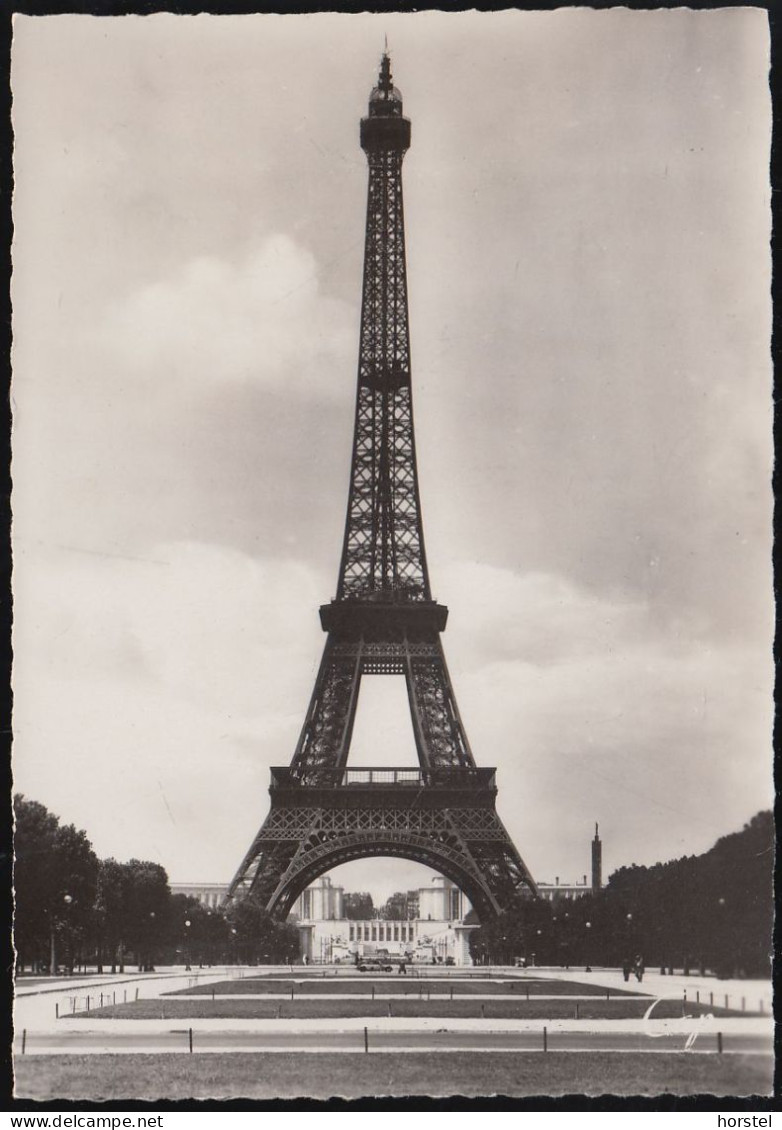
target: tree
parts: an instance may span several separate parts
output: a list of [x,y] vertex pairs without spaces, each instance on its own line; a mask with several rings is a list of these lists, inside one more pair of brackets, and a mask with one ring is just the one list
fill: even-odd
[[774,830],[772,814],[768,811],[757,814],[741,831],[721,838],[708,852],[653,865],[623,867],[612,874],[606,887],[596,895],[554,902],[523,897],[471,935],[471,949],[476,960],[504,963],[518,956],[535,957],[538,964],[583,965],[620,965],[640,953],[647,965],[715,972],[719,976],[740,975],[766,977],[770,974],[773,921],[773,858]]
[[77,829],[72,825],[59,826],[55,839],[55,865],[56,879],[52,919],[69,972],[73,973],[74,965],[84,962],[86,948],[91,945],[94,934],[94,919],[99,863],[85,832]]
[[165,869],[157,863],[132,859],[125,866],[128,879],[125,896],[125,927],[128,944],[135,952],[139,971],[152,970],[156,951],[164,939],[167,923],[167,914],[171,894]]
[[186,896],[175,896],[178,947],[181,951],[187,964],[198,962],[199,967],[228,959],[231,952],[231,928],[221,908],[210,909],[194,898]]
[[98,871],[98,860],[85,833],[71,825],[61,825],[59,820],[42,805],[17,793],[14,799],[15,827],[15,865],[14,869],[15,915],[14,931],[20,969],[29,961],[36,968],[50,967],[52,973],[56,972],[59,950],[72,970],[92,932]]
[[14,938],[17,951],[17,962],[20,970],[29,962],[35,972],[42,967],[48,959],[51,942],[51,927],[50,912],[54,906],[56,879],[53,863],[59,820],[40,803],[28,800],[18,793],[14,798],[15,833],[14,890],[15,907],[14,924]]
[[367,920],[375,917],[375,911],[372,896],[369,892],[349,892],[344,895],[343,906],[345,917],[351,920]]
[[381,919],[392,920],[405,920],[410,917],[409,910],[409,900],[407,892],[395,892],[380,909],[379,916]]
[[233,945],[239,961],[245,964],[288,963],[295,961],[299,953],[299,943],[298,930],[291,923],[283,922],[273,916],[261,905],[248,898],[228,906],[225,916]]
[[130,880],[126,864],[120,863],[112,858],[100,861],[96,904],[97,948],[98,971],[103,972],[103,959],[110,961],[112,966],[111,973],[124,972],[124,956],[127,925],[128,887]]

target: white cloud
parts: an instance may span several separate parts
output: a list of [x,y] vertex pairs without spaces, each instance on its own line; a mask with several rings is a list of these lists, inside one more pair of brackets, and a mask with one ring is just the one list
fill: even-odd
[[705,850],[713,841],[715,827],[736,827],[771,797],[772,664],[744,645],[715,644],[688,632],[689,627],[657,615],[653,604],[597,597],[561,577],[538,574],[526,576],[470,563],[455,564],[445,571],[442,592],[453,598],[446,647],[457,696],[477,761],[499,767],[499,808],[529,865],[567,875],[580,857],[587,869],[586,846],[591,820],[602,819],[609,868],[629,861],[654,862],[685,850]]
[[193,258],[167,277],[149,284],[110,307],[99,334],[102,343],[141,380],[154,384],[163,376],[167,384],[185,382],[192,388],[239,381],[327,398],[344,393],[345,384],[331,379],[355,353],[355,315],[351,306],[320,291],[318,265],[313,255],[286,234],[273,234],[254,247],[237,263],[211,255]]
[[[211,546],[173,543],[157,545],[144,561],[57,551],[17,560],[14,694],[16,787],[50,805],[57,813],[86,827],[101,854],[147,855],[161,859],[173,875],[226,877],[235,867],[266,810],[269,765],[290,761],[316,670],[320,634],[313,612],[324,582],[296,561],[259,562],[237,552]],[[206,834],[219,821],[221,835]]]

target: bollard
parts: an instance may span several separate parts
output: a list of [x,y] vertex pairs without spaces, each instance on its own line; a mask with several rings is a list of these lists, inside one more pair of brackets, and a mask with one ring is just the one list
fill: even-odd
[[193,1051],[193,1031],[192,1027],[188,1029],[189,1039],[189,1052],[192,1053]]
[[27,1034],[26,1029],[23,1029],[22,1038],[22,1055],[26,1054],[26,1038]]
[[714,996],[713,992],[710,992],[709,997],[710,1008],[711,1007],[713,1007],[714,1000]]
[[295,987],[293,983],[291,985],[291,996],[290,998],[292,1002],[294,999],[294,991]]
[[727,1010],[729,1006],[729,997],[727,993],[725,996],[725,1009]]
[[682,1003],[682,1017],[686,1016],[687,995],[687,991],[685,988],[683,992]]
[[545,1025],[543,1028],[543,1052],[547,1052],[548,1048],[547,1043],[547,1028]]
[[90,999],[89,994],[86,998],[86,1010],[89,1014],[90,1008]]
[[741,1008],[742,1012],[746,1010],[746,1006],[745,997],[741,997]]
[[368,1034],[368,1028],[364,1026],[364,1050],[367,1054],[369,1049]]
[[606,989],[606,1000],[608,1001],[610,998],[610,990],[608,989]]
[[112,1004],[116,1006],[116,992],[115,990],[112,994]]
[[529,986],[527,985],[525,986],[526,992],[526,1000],[529,1001],[530,997]]
[[700,995],[699,991],[700,990],[696,991],[696,1004],[699,1004],[700,1002]]
[[371,988],[371,998],[374,1002],[375,996],[375,985],[373,984]]
[[127,1003],[127,990],[123,990],[123,1003]]
[[453,987],[451,984],[450,989],[450,999],[452,1002],[453,998]]
[[389,999],[387,1008],[387,1012],[389,1019],[392,1015],[392,1004],[390,1000]]
[[57,1002],[55,1005],[55,1014],[57,1020],[59,1017],[59,1005]]
[[135,1000],[138,1001],[139,997],[139,991],[138,987],[136,987],[135,992]]
[[213,986],[211,997],[212,995],[212,1000],[214,1003],[215,997],[215,990]]
[[718,1054],[722,1054],[723,1050],[723,1036],[721,1031],[717,1031],[717,1050]]
[[576,1020],[580,1019],[580,1009],[579,1002],[576,1002],[575,1007],[575,1018]]
[[485,1004],[481,1002],[481,1018],[485,1018]]
[[76,1011],[76,996],[70,999],[72,999],[72,1014],[75,1015]]
[[100,993],[100,1006],[102,1009],[103,1005],[103,993]]

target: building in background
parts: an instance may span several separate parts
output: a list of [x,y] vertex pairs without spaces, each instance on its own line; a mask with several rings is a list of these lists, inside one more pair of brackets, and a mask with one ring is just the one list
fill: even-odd
[[314,920],[327,921],[342,920],[344,916],[344,888],[332,885],[332,880],[327,874],[317,879],[304,890],[295,902],[291,912],[292,917],[302,920]]
[[169,883],[170,889],[173,895],[183,895],[197,899],[204,906],[211,909],[219,907],[223,903],[229,888],[229,883]]
[[303,956],[313,963],[351,962],[372,957],[406,958],[417,962],[462,965],[470,964],[469,935],[476,926],[464,922],[471,905],[458,887],[443,876],[434,877],[430,885],[406,894],[406,917],[353,920],[343,917],[344,893],[342,888],[333,886],[328,876],[323,876],[304,891],[295,902],[291,914],[298,920]]

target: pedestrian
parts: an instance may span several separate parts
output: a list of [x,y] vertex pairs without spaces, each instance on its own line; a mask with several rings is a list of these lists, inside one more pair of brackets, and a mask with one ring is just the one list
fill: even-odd
[[630,974],[634,964],[629,957],[625,957],[622,963],[622,970],[624,981],[628,983]]
[[639,954],[635,956],[634,965],[634,972],[638,982],[642,982],[644,971],[644,964],[643,957]]

